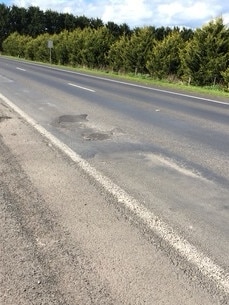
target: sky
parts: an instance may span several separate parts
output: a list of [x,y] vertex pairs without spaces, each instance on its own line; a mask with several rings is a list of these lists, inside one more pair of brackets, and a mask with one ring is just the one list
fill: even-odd
[[89,18],[99,18],[105,23],[112,21],[118,24],[126,23],[131,28],[137,27],[152,26],[160,27],[161,26],[167,26],[172,27],[177,26],[191,28],[195,29],[202,26],[217,17],[223,17],[224,24],[229,25],[229,0],[178,0],[174,1],[168,0],[50,0],[46,1],[42,0],[4,0],[0,2],[10,6],[14,5],[21,7],[37,6],[44,11],[49,9],[60,12],[70,13],[76,16],[85,16]]

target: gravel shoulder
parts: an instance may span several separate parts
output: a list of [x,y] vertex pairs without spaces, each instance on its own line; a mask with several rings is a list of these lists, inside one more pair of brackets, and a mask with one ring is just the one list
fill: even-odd
[[35,131],[16,114],[0,101],[0,305],[53,304],[69,305],[82,304],[148,304],[193,305],[226,304],[226,300],[211,296],[201,289],[184,275],[154,243],[153,238],[150,243],[136,227],[130,224],[127,217],[111,203],[111,199],[72,162],[65,157]]

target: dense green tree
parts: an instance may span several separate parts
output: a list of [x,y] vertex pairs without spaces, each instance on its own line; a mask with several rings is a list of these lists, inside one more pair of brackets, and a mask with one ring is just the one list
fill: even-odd
[[221,74],[223,78],[225,84],[228,90],[229,90],[229,67],[227,67],[227,69],[225,71],[221,72]]
[[66,29],[59,34],[55,34],[49,38],[52,39],[54,43],[54,47],[52,51],[52,63],[56,63],[58,64],[65,65],[70,64],[70,53],[68,48],[69,40],[69,33]]
[[25,8],[20,8],[14,5],[10,8],[9,13],[9,18],[10,22],[9,23],[10,28],[10,33],[17,32],[20,34],[26,34],[26,30],[28,23],[28,19],[27,12]]
[[30,6],[27,11],[27,18],[28,22],[27,26],[27,30],[26,34],[31,35],[29,36],[35,37],[40,34],[43,33],[45,33],[46,26],[45,25],[45,20],[43,11],[40,10],[39,7]]
[[121,36],[125,35],[130,37],[132,33],[132,32],[129,27],[126,23],[119,25],[113,22],[108,22],[105,26],[110,32],[113,35],[116,40],[120,38]]
[[130,37],[132,33],[132,31],[129,26],[125,23],[124,23],[119,26],[120,30],[120,37],[123,35],[127,37]]
[[25,35],[21,35],[16,32],[7,37],[7,38],[3,43],[3,48],[4,52],[12,56],[23,57],[25,57],[25,53],[26,47],[29,42],[33,40],[32,37]]
[[104,68],[108,65],[107,57],[110,47],[114,40],[114,36],[112,35],[107,27],[102,27],[104,28],[100,28],[97,30],[87,28],[82,32],[84,32],[83,37],[84,35],[84,44],[82,52],[83,59],[82,60],[82,64],[85,66],[92,68]]
[[34,39],[30,40],[26,45],[25,52],[25,57],[28,59],[34,60],[42,62],[49,62],[50,56],[50,55],[48,47],[48,40],[51,38],[50,35],[46,33],[38,36]]
[[148,53],[154,43],[154,29],[151,27],[146,27],[142,28],[136,28],[130,37],[125,35],[125,34],[117,41],[111,46],[108,56],[109,62],[110,67],[115,71],[120,71],[136,73],[147,73],[146,63],[147,59]]
[[180,68],[181,63],[179,54],[180,50],[184,47],[184,43],[179,31],[175,30],[167,36],[163,40],[156,43],[149,54],[147,64],[147,68],[152,76],[156,77],[160,79],[170,76],[178,76]]
[[62,29],[63,31],[63,24],[60,23],[60,14],[57,12],[49,10],[48,10],[44,12],[45,26],[45,32],[49,33],[50,34],[59,33]]
[[[50,50],[48,47],[48,40],[52,38],[48,33],[37,36],[34,40],[34,46],[33,46],[35,51],[34,54],[34,59],[37,61],[45,62],[49,62],[50,60]],[[54,58],[55,53],[53,51],[52,54],[52,61],[55,62],[56,62]]]
[[157,28],[155,30],[155,39],[161,41],[172,32],[172,29],[168,27],[162,27],[164,26]]
[[94,19],[96,18],[91,18],[90,21],[90,27],[95,29],[99,29],[99,28],[104,26],[103,21],[100,19],[98,18]]
[[69,64],[73,66],[78,66],[82,65],[83,60],[83,56],[82,54],[84,47],[84,31],[79,28],[77,29],[76,29],[72,32],[69,33],[67,38],[65,39],[67,47],[67,51],[69,55]]
[[118,38],[120,35],[121,30],[119,26],[120,25],[115,24],[117,23],[111,22],[109,22],[105,25],[106,27],[114,37]]
[[185,42],[191,40],[193,38],[194,32],[192,29],[188,29],[183,27],[180,31],[181,37]]
[[127,72],[126,69],[126,58],[125,54],[126,52],[126,48],[129,43],[129,39],[131,39],[125,35],[124,34],[121,38],[112,44],[108,53],[108,58],[109,66],[113,71],[118,72]]
[[10,20],[9,15],[9,8],[4,4],[0,4],[0,52],[2,49],[2,45],[3,41],[7,38],[10,33],[9,24]]
[[76,23],[75,21],[76,27],[77,28],[79,28],[83,30],[84,29],[90,27],[91,21],[90,23],[90,19],[85,16],[77,16],[76,19]]
[[190,79],[193,84],[200,85],[211,85],[223,81],[222,72],[226,70],[228,66],[229,60],[229,31],[227,27],[223,24],[222,18],[218,18],[212,21],[200,29],[196,29],[194,33],[193,37],[186,45],[186,46],[181,53],[182,62],[183,78],[186,79]]
[[[66,13],[61,15],[63,15],[63,17],[64,29],[70,31],[74,30],[75,28],[75,18],[72,14]],[[63,30],[63,26],[60,30],[61,31]]]
[[155,40],[155,35],[154,31],[152,27],[144,27],[134,31],[130,38],[127,42],[125,50],[123,50],[125,54],[125,66],[126,70],[130,72],[141,73],[148,73],[148,71],[146,65],[148,54],[154,44]]

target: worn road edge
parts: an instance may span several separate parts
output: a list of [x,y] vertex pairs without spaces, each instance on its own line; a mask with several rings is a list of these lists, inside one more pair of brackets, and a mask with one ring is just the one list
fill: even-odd
[[169,226],[153,213],[145,208],[141,203],[136,200],[120,187],[114,183],[108,178],[104,176],[79,155],[45,129],[23,111],[5,96],[0,93],[0,98],[43,136],[59,149],[81,168],[86,173],[96,181],[121,204],[131,211],[138,219],[142,221],[147,228],[152,231],[165,241],[185,259],[199,269],[202,274],[215,282],[220,290],[224,291],[224,293],[229,294],[229,274],[226,274],[224,270],[201,252],[194,246],[174,231],[172,227]]

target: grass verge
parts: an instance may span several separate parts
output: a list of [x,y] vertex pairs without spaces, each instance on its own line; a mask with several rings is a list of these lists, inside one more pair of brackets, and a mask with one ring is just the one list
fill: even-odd
[[118,73],[107,70],[90,69],[85,67],[75,67],[60,65],[53,64],[41,62],[33,61],[21,58],[17,58],[9,56],[3,56],[5,57],[19,61],[24,61],[49,66],[54,66],[52,67],[78,72],[94,75],[102,77],[107,77],[117,79],[124,81],[136,82],[144,85],[157,87],[163,89],[168,89],[185,93],[192,93],[198,95],[203,95],[205,96],[222,98],[229,101],[229,93],[218,86],[210,86],[202,87],[190,85],[185,84],[180,81],[170,81],[166,79],[160,80],[149,77],[151,76],[138,74],[136,75],[132,73],[126,74],[122,73]]

